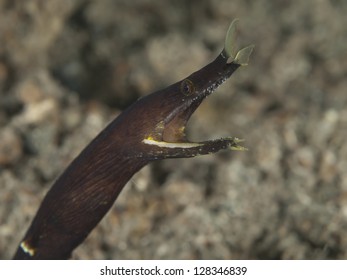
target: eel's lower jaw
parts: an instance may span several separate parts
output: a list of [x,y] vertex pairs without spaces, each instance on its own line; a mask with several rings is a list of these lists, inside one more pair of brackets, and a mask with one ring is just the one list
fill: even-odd
[[142,143],[146,145],[146,150],[148,153],[148,158],[153,159],[176,158],[181,158],[194,157],[200,155],[212,154],[222,150],[232,150],[241,151],[248,150],[239,144],[244,140],[235,137],[231,137],[212,140],[199,142],[190,142],[185,135],[185,128],[191,116],[204,98],[194,104],[192,104],[184,110],[179,113],[168,122],[160,122],[157,126],[154,133],[142,140]]
[[206,141],[202,142],[168,142],[156,140],[152,138],[147,138],[143,140],[143,144],[147,145],[147,154],[146,156],[148,160],[153,160],[169,158],[184,158],[193,157],[201,155],[213,154],[221,150],[232,150],[241,151],[248,150],[239,144],[244,140],[234,137],[228,137],[219,139]]

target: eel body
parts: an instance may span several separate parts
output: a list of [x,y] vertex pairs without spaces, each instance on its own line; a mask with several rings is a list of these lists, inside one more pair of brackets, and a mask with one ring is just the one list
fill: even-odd
[[226,37],[224,49],[215,60],[186,78],[168,87],[138,100],[116,118],[92,141],[66,169],[53,185],[44,198],[30,226],[18,247],[13,259],[66,259],[70,257],[73,250],[83,241],[109,210],[124,186],[135,173],[151,161],[169,158],[185,158],[214,153],[223,149],[241,150],[240,140],[234,137],[201,142],[189,142],[185,135],[185,126],[190,117],[204,99],[231,76],[233,72],[242,65],[247,65],[253,46],[248,46],[234,54],[236,21],[232,21]]

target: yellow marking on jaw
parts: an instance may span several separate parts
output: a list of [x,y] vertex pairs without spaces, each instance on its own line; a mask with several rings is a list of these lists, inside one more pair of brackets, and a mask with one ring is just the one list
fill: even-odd
[[179,134],[180,132],[183,136],[185,133],[185,126],[183,126],[179,128]]
[[161,141],[157,141],[150,137],[151,136],[148,137],[142,141],[144,143],[150,145],[152,145],[164,148],[182,148],[182,149],[198,147],[198,146],[202,146],[204,144],[196,143],[172,143]]
[[25,241],[24,241],[20,243],[20,247],[21,247],[23,251],[31,256],[34,256],[35,252],[35,249],[30,247],[30,245]]

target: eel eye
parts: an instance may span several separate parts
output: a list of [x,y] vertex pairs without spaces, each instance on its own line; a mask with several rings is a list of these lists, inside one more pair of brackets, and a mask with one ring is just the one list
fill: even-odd
[[182,80],[181,87],[181,91],[184,95],[188,96],[194,93],[194,89],[195,90],[193,82],[187,79],[186,78],[183,82]]

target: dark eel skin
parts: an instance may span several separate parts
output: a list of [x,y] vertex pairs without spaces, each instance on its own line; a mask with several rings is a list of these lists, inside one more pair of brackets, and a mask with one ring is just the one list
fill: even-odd
[[39,208],[28,230],[19,245],[14,259],[69,259],[72,252],[83,241],[109,210],[124,186],[133,175],[151,161],[169,158],[185,158],[214,153],[222,149],[243,150],[239,144],[241,140],[232,137],[195,143],[188,141],[185,135],[185,126],[190,117],[205,98],[224,82],[242,65],[247,65],[253,46],[246,47],[234,54],[236,21],[232,21],[226,36],[224,49],[214,61],[182,80],[168,87],[138,100],[123,112],[104,129],[73,161],[56,181],[46,195]]

